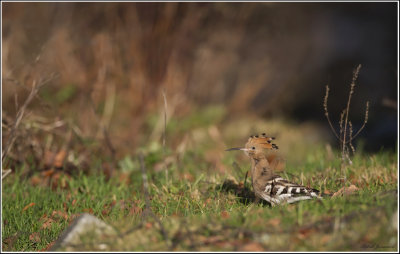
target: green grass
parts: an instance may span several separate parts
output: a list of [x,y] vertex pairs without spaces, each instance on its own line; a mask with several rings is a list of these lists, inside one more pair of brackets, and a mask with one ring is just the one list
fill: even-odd
[[[10,175],[2,183],[2,213],[3,250],[20,251],[37,251],[45,248],[58,237],[76,215],[82,212],[90,212],[114,226],[120,233],[119,237],[104,240],[90,239],[73,250],[97,250],[99,241],[105,243],[106,250],[117,251],[161,251],[165,250],[182,251],[249,251],[253,250],[290,251],[392,251],[397,250],[397,228],[393,227],[393,219],[397,210],[397,156],[395,152],[384,151],[371,155],[360,152],[354,156],[352,165],[348,167],[347,174],[348,181],[359,187],[359,191],[349,196],[308,201],[275,207],[270,207],[264,203],[254,204],[251,194],[250,179],[243,185],[245,173],[250,163],[242,153],[223,153],[224,146],[210,151],[211,147],[218,147],[217,143],[205,134],[195,134],[192,139],[193,145],[189,142],[182,153],[167,149],[165,156],[159,143],[140,148],[144,153],[150,188],[151,210],[161,222],[161,226],[151,217],[144,217],[145,200],[142,183],[140,164],[136,157],[126,156],[119,161],[117,175],[109,180],[102,176],[94,173],[101,164],[97,162],[90,175],[78,174],[60,181],[54,189],[43,183],[36,185],[32,184],[32,178],[27,178],[18,173]],[[302,151],[289,151],[286,155],[287,159],[286,176],[290,179],[330,193],[338,191],[342,186],[339,159],[329,159],[323,145],[317,144],[312,146],[306,145]],[[174,159],[168,165],[169,179],[166,183],[164,170],[154,171],[167,155]],[[305,154],[304,160],[295,160],[301,153]],[[124,233],[138,225],[143,225],[129,233]],[[289,146],[290,141],[280,143],[282,147]],[[50,226],[43,228],[49,219],[53,220]],[[234,169],[232,162],[237,162],[240,169]],[[161,233],[162,228],[166,231],[167,239]],[[34,205],[22,211],[30,202]],[[196,139],[196,135],[201,136],[201,142]]]
[[[62,230],[66,228],[71,219],[76,215],[82,212],[90,212],[101,218],[106,218],[114,220],[124,217],[129,213],[130,205],[124,209],[119,209],[118,201],[110,210],[109,206],[115,201],[123,200],[127,203],[134,203],[134,198],[131,194],[132,189],[123,184],[119,184],[115,181],[105,181],[104,176],[90,176],[80,175],[68,181],[69,187],[66,189],[59,188],[53,191],[50,187],[37,186],[33,186],[29,180],[21,180],[17,174],[13,176],[4,180],[2,188],[3,221],[2,225],[3,241],[8,238],[12,243],[11,250],[27,251],[32,250],[39,250],[45,248],[48,244],[56,239]],[[35,232],[39,234],[40,241],[33,241],[28,238]],[[53,220],[48,227],[43,228],[43,224]],[[34,202],[34,205],[23,211],[24,207]],[[4,248],[6,251],[9,244],[6,240]],[[53,215],[58,210],[61,214]],[[62,216],[68,216],[67,220]],[[105,210],[106,216],[102,215]]]

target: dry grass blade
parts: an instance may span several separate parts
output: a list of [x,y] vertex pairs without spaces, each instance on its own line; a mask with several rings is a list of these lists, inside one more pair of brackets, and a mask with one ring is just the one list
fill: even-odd
[[5,169],[7,170],[2,170],[2,180],[13,171],[10,169]]

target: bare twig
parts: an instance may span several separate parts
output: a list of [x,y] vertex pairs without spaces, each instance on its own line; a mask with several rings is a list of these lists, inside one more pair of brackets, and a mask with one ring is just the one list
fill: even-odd
[[344,109],[341,113],[340,118],[339,125],[340,129],[339,140],[342,144],[343,140],[342,138],[343,132],[343,127],[344,117],[345,111]]
[[329,91],[329,87],[330,86],[326,85],[326,93],[324,98],[324,102],[323,106],[324,106],[325,115],[327,119],[332,131],[337,138],[340,139],[332,124],[332,123],[329,117],[329,114],[327,106]]
[[351,140],[352,141],[353,139],[353,126],[350,120],[349,123],[349,145],[354,155],[355,151],[354,145],[353,147]]
[[363,124],[359,130],[357,132],[352,138],[353,139],[363,130],[368,120],[369,108],[369,101],[367,101],[366,105],[365,116]]
[[31,91],[24,103],[19,109],[8,139],[8,141],[2,153],[2,161],[6,157],[13,145],[15,141],[16,137],[16,131],[18,128],[24,116],[26,110],[28,106],[36,96],[41,88],[52,80],[59,76],[56,74],[52,74],[49,78],[42,80],[41,80],[38,85],[36,80],[33,81],[33,82]]

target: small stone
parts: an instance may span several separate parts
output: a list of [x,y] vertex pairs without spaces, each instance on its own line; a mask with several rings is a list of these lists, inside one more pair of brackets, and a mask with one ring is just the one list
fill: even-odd
[[[58,239],[51,248],[50,251],[59,251],[65,249],[69,249],[69,246],[72,246],[82,244],[82,238],[86,238],[83,236],[90,236],[90,238],[96,237],[100,238],[100,236],[105,235],[115,235],[116,233],[114,229],[103,221],[92,215],[87,213],[84,213],[75,219],[73,223],[62,233]],[[105,245],[101,243],[98,246],[99,250],[104,249]]]

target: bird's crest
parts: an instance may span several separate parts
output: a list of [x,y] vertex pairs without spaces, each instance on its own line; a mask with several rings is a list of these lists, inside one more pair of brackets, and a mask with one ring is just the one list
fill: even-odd
[[278,146],[271,141],[275,140],[275,137],[269,137],[264,133],[260,134],[262,135],[254,135],[250,136],[247,143],[246,142],[246,147],[250,147],[254,145],[256,145],[259,147],[267,149],[278,149]]

